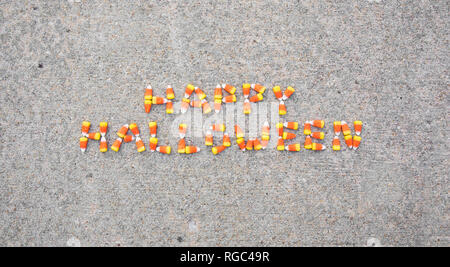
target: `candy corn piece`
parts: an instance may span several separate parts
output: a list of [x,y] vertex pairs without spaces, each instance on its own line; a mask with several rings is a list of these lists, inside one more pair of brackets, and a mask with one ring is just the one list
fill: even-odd
[[136,123],[131,123],[129,126],[129,128],[134,135],[134,136],[138,137],[140,134],[139,128],[138,127]]
[[235,125],[235,133],[237,138],[240,139],[238,138],[242,138],[244,137],[244,133],[240,127],[239,125]]
[[187,124],[181,123],[183,124],[179,124],[179,136],[180,138],[184,138],[186,134],[187,130]]
[[335,121],[333,122],[334,132],[337,137],[341,132],[342,130],[341,124],[341,121]]
[[263,100],[263,94],[259,93],[249,98],[249,101],[254,103],[259,102]]
[[262,129],[262,141],[268,141],[270,138],[270,127],[268,122],[266,122],[268,121],[264,122]]
[[325,150],[326,148],[325,146],[319,143],[312,143],[312,150],[317,151]]
[[267,148],[269,141],[270,140],[261,140],[261,147],[263,150]]
[[236,88],[235,87],[228,84],[222,84],[222,88],[229,93],[229,94],[234,95],[236,91]]
[[102,135],[100,142],[100,152],[103,152],[101,153],[107,152],[108,148],[108,146],[106,138],[103,136]]
[[87,121],[83,121],[82,123],[82,127],[81,129],[82,135],[87,137],[90,129],[91,123]]
[[191,154],[196,153],[200,151],[200,148],[197,146],[186,146],[186,154]]
[[282,101],[280,101],[279,106],[279,115],[285,115],[287,112],[286,106],[284,102]]
[[190,102],[190,106],[194,107],[195,108],[200,108],[202,105],[202,101],[200,100],[193,100],[191,101]]
[[163,154],[170,154],[171,152],[171,147],[169,146],[160,146],[156,148],[156,152],[157,151]]
[[245,98],[247,99],[249,97],[251,88],[251,85],[247,83],[248,84],[243,84],[242,86],[244,99]]
[[224,132],[225,130],[225,125],[223,124],[214,124],[209,128],[213,131]]
[[288,132],[283,132],[283,136],[282,136],[284,140],[288,140],[296,138],[296,134]]
[[222,100],[220,99],[215,99],[214,102],[214,107],[215,113],[218,113],[219,112],[221,108]]
[[348,125],[345,121],[341,121],[342,132],[344,136],[352,134],[351,133],[351,131]]
[[136,143],[137,151],[140,153],[145,151],[146,149],[144,144],[142,140],[138,135],[136,138]]
[[170,100],[168,100],[166,104],[166,113],[169,114],[173,114],[174,110],[173,109],[173,102]]
[[353,147],[353,143],[352,136],[350,135],[344,135],[345,142],[347,146],[347,147],[351,149]]
[[223,146],[228,147],[232,146],[231,145],[231,140],[229,135],[227,135],[229,134],[225,132],[223,136],[223,143],[222,141]]
[[173,86],[168,85],[166,91],[166,99],[167,99],[171,100],[175,98],[174,91],[172,87]]
[[151,137],[149,142],[150,150],[151,151],[153,152],[156,151],[158,140],[157,138],[153,137]]
[[339,151],[341,150],[340,141],[339,137],[335,136],[333,139],[332,144],[332,149],[335,151]]
[[214,94],[214,99],[219,99],[221,100],[223,95],[221,86],[218,84],[215,89]]
[[273,91],[275,95],[275,97],[279,100],[281,100],[283,96],[283,94],[281,90],[280,86],[275,86],[274,88],[273,86]]
[[281,136],[280,138],[279,136],[277,144],[277,150],[279,151],[283,151],[285,150],[284,141]]
[[246,146],[244,138],[237,138],[236,142],[237,142],[238,145],[241,150],[241,151],[245,151]]
[[313,120],[312,122],[312,126],[319,128],[323,128],[325,124],[326,123],[322,120]]
[[203,99],[201,104],[202,106],[203,113],[206,114],[210,113],[212,110],[209,104],[206,100],[207,99]]
[[182,100],[180,110],[182,114],[183,112],[183,114],[187,112],[188,109],[190,104],[190,100],[187,98],[183,98]]
[[249,100],[247,99],[244,100],[243,109],[243,113],[246,114],[250,114],[251,112],[251,105]]
[[127,134],[129,127],[129,126],[130,125],[126,124],[122,126],[117,133],[118,136],[122,138],[125,138],[123,137]]
[[276,126],[278,134],[278,136],[282,137],[282,135],[283,137],[284,127],[283,123],[277,123]]
[[254,141],[253,139],[249,139],[246,144],[246,150],[253,150],[254,145]]
[[202,100],[206,98],[206,95],[200,88],[196,87],[195,90],[195,92],[199,99]]
[[108,123],[106,122],[100,122],[100,134],[104,137],[106,135],[108,127]]
[[117,138],[114,142],[112,146],[111,145],[111,150],[116,151],[114,152],[118,152],[122,144],[122,138]]
[[186,152],[186,143],[184,138],[183,138],[179,140],[178,145],[178,153],[183,154]]
[[353,135],[353,139],[352,146],[354,150],[358,149],[359,146],[362,138],[359,136],[355,135],[354,137]]
[[150,100],[151,102],[153,95],[153,91],[151,85],[148,85],[145,90],[144,99],[145,100]]
[[284,91],[282,99],[285,100],[289,98],[295,91],[296,90],[292,87],[290,86],[289,85],[285,91]]
[[149,113],[151,109],[152,104],[152,100],[146,100],[144,101],[145,111],[147,113]]
[[125,135],[123,139],[124,144],[125,143],[128,143],[134,141],[135,139],[136,138],[132,135]]
[[212,147],[212,152],[215,156],[216,155],[220,153],[226,149],[226,146],[222,145],[223,146],[218,146]]
[[253,145],[255,150],[258,151],[262,149],[262,147],[261,143],[258,138],[255,138],[253,141]]
[[82,152],[85,152],[87,147],[88,140],[89,139],[85,137],[81,137],[80,140],[80,148]]
[[152,121],[148,123],[149,128],[151,137],[155,137],[157,133],[157,123],[156,121]]
[[286,122],[282,125],[284,125],[284,127],[289,129],[296,130],[298,129],[298,122]]
[[296,152],[300,151],[301,145],[297,143],[298,144],[291,144],[286,147],[285,148],[286,151],[289,151]]
[[305,149],[312,149],[312,140],[311,135],[310,137],[309,135],[305,137],[305,141],[304,145]]
[[152,104],[157,105],[165,104],[167,103],[167,99],[166,99],[162,97],[161,97],[156,96],[152,98]]
[[252,84],[251,87],[253,89],[260,94],[263,94],[265,91],[266,89],[267,88],[259,84]]
[[354,129],[357,136],[358,134],[358,137],[361,133],[362,129],[362,125],[363,125],[362,121],[354,121]]
[[205,145],[208,146],[212,146],[213,144],[213,136],[211,132],[212,131],[207,131],[205,137]]
[[224,97],[223,96],[222,101],[224,103],[231,103],[236,102],[236,95],[228,95]]
[[194,93],[195,88],[192,84],[188,84],[185,89],[185,93],[184,98],[189,98],[191,95],[193,91]]
[[316,139],[320,139],[320,140],[324,139],[324,132],[312,132],[311,135],[312,138]]
[[87,139],[96,140],[100,140],[101,134],[97,132],[91,132],[93,133],[89,133],[87,137],[89,138]]
[[310,135],[311,133],[311,125],[312,123],[308,121],[306,123],[305,121],[304,128],[304,135]]

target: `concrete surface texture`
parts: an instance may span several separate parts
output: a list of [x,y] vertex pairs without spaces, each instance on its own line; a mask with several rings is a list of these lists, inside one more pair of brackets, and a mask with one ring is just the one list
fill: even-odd
[[[4,1],[0,2],[0,87],[0,246],[11,246],[380,246],[449,246],[448,182],[449,164],[448,116],[449,10],[448,1],[315,1]],[[92,121],[94,131],[103,119],[110,123],[109,144],[123,123],[138,122],[146,144],[149,137],[147,121],[158,120],[160,141],[175,146],[177,141],[169,136],[169,127],[174,119],[157,106],[149,115],[143,112],[143,88],[150,82],[160,96],[167,84],[173,85],[178,101],[187,82],[201,86],[211,100],[217,82],[228,82],[237,86],[256,81],[267,86],[293,86],[298,89],[288,102],[286,120],[303,121],[315,118],[326,120],[324,144],[331,144],[333,120],[364,121],[363,140],[359,151],[282,153],[272,149],[262,152],[240,152],[235,145],[215,158],[205,148],[196,156],[137,153],[134,145],[124,145],[120,152],[99,153],[96,142],[90,142],[87,153],[81,154],[78,147],[82,120]],[[268,90],[265,102],[275,101],[273,93]],[[240,89],[237,102],[243,102]]]

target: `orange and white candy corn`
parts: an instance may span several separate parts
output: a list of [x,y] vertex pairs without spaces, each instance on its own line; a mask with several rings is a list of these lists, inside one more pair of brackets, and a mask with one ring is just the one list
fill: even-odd
[[200,148],[197,146],[186,146],[186,148],[185,153],[187,154],[191,154],[200,152]]
[[125,143],[128,143],[134,141],[135,139],[136,138],[132,135],[125,135],[123,139],[124,144]]
[[361,133],[362,129],[362,125],[363,125],[362,121],[354,121],[354,129],[357,136],[358,134],[358,137]]
[[232,146],[231,145],[231,140],[229,135],[227,135],[229,134],[225,132],[223,136],[223,140],[222,142],[223,146],[228,147]]
[[358,149],[359,146],[362,138],[359,136],[355,135],[354,137],[353,135],[353,139],[352,146],[354,150]]
[[150,152],[151,150],[152,152],[156,151],[158,140],[156,137],[151,137],[149,141]]
[[284,126],[283,123],[278,123],[277,122],[276,127],[278,134],[278,136],[282,137],[283,135],[284,130]]
[[247,99],[249,97],[251,88],[251,84],[245,83],[247,84],[243,84],[242,86],[244,99],[245,98]]
[[246,147],[246,144],[244,138],[237,138],[237,140],[236,141],[239,147],[242,151],[245,151]]
[[255,138],[253,141],[253,145],[255,150],[258,151],[262,149],[262,147],[261,143],[258,138]]
[[341,121],[335,121],[333,122],[334,132],[337,137],[341,132],[342,130],[341,124]]
[[108,146],[106,138],[103,136],[102,135],[100,142],[100,152],[103,152],[101,153],[107,152],[108,148]]
[[220,99],[215,99],[214,102],[214,107],[215,113],[217,113],[221,110],[222,100]]
[[296,134],[289,132],[283,132],[283,136],[282,136],[284,140],[288,140],[296,138]]
[[250,114],[251,112],[251,105],[249,100],[247,99],[244,100],[243,109],[243,113],[246,114]]
[[324,139],[324,132],[312,132],[311,135],[312,138],[316,139],[320,139],[320,140]]
[[156,96],[152,98],[152,104],[160,105],[165,104],[167,103],[167,99],[163,98],[165,97],[160,97]]
[[87,148],[88,138],[86,137],[81,137],[80,140],[80,148],[82,152],[85,152]]
[[332,144],[332,149],[335,151],[339,151],[341,150],[340,141],[339,137],[335,136],[333,139]]
[[351,149],[353,146],[353,144],[352,135],[344,135],[344,139],[347,146],[347,147]]
[[150,100],[151,102],[153,95],[153,91],[151,85],[148,85],[145,89],[144,100]]
[[183,114],[187,112],[188,109],[190,104],[190,100],[187,98],[183,98],[182,100],[180,110],[182,114],[183,112]]
[[319,143],[312,143],[312,150],[317,151],[325,150],[326,148],[325,146]]
[[169,114],[173,114],[174,111],[173,106],[173,102],[170,100],[168,100],[166,104],[166,113]]
[[349,135],[351,135],[351,131],[348,125],[345,121],[341,121],[342,132],[344,136]]
[[311,135],[310,137],[309,135],[305,137],[305,141],[304,145],[305,149],[312,149],[312,140]]
[[126,124],[122,126],[117,133],[118,136],[122,138],[125,138],[123,137],[127,134],[129,127],[129,126],[130,125]]
[[166,91],[166,99],[167,99],[171,100],[175,98],[174,91],[172,87],[173,86],[168,85]]
[[266,122],[268,121],[264,122],[262,129],[262,135],[261,133],[262,139],[263,141],[267,141],[270,140],[270,127],[268,122]]
[[140,153],[145,151],[146,149],[144,143],[140,137],[138,135],[136,138],[136,143],[137,151]]
[[282,99],[285,100],[289,98],[295,91],[296,90],[292,87],[290,86],[289,85],[285,91],[284,91]]
[[237,138],[242,138],[244,137],[244,133],[240,127],[240,126],[236,124],[235,127],[235,133]]
[[275,96],[278,100],[282,100],[283,94],[281,90],[280,86],[275,86],[274,88],[273,86],[273,91],[275,95]]
[[183,138],[179,140],[178,145],[178,153],[183,154],[186,152],[186,143],[184,138]]
[[263,98],[263,94],[259,93],[249,98],[249,101],[254,103],[262,101],[264,97]]
[[212,131],[223,132],[225,131],[225,125],[223,124],[213,124],[210,128]]
[[184,138],[186,134],[187,130],[187,124],[181,123],[183,124],[179,124],[179,136],[180,138]]
[[324,120],[314,120],[310,123],[312,123],[312,126],[319,128],[323,128],[325,124]]
[[93,133],[89,133],[87,137],[88,139],[95,140],[100,140],[101,136],[101,134],[97,132],[91,132]]
[[285,104],[284,101],[280,101],[279,106],[279,115],[285,115],[287,113],[287,109]]
[[286,152],[287,151],[296,152],[300,151],[301,147],[301,145],[297,143],[298,144],[291,144],[285,147]]
[[87,121],[83,121],[82,124],[81,131],[83,136],[87,136],[89,132],[91,124],[91,123]]
[[236,102],[236,95],[228,95],[224,97],[223,96],[222,101],[224,103],[232,103]]
[[298,129],[298,122],[286,122],[282,125],[284,125],[284,127],[289,129],[296,130]]
[[283,151],[285,150],[284,141],[281,136],[280,138],[279,136],[277,143],[277,150],[279,151]]
[[171,147],[169,146],[160,146],[156,148],[156,152],[157,151],[163,154],[170,154],[171,152]]
[[106,122],[100,122],[100,134],[103,136],[105,136],[107,132],[108,128],[108,123]]
[[157,133],[157,122],[155,121],[150,121],[152,122],[148,122],[150,123],[148,124],[151,137],[155,137]]
[[195,88],[192,84],[188,84],[185,89],[185,93],[184,98],[189,98],[191,95],[193,91],[194,93]]
[[246,150],[253,150],[254,145],[254,141],[253,139],[249,139],[246,144]]
[[234,95],[236,91],[236,88],[235,87],[228,84],[222,84],[222,88],[229,93],[229,94]]
[[310,121],[306,121],[308,122],[305,122],[304,127],[304,135],[310,135],[311,133],[311,129],[312,123]]
[[129,128],[131,131],[136,137],[140,135],[140,132],[138,127],[136,123],[131,123],[129,126]]
[[148,113],[150,112],[152,104],[152,100],[145,100],[144,102],[145,112]]
[[222,89],[220,85],[218,84],[215,89],[214,94],[214,99],[219,99],[221,100],[223,96]]
[[205,145],[208,146],[212,146],[213,144],[213,136],[211,131],[207,131],[205,137]]
[[205,95],[204,91],[197,87],[195,87],[195,92],[199,99],[202,100],[206,98],[206,93]]
[[212,152],[215,156],[216,155],[220,153],[226,149],[226,146],[222,145],[220,146],[218,146],[212,147]]
[[207,99],[203,99],[201,104],[202,106],[203,113],[206,114],[210,113],[212,110],[209,104],[206,100]]
[[263,94],[265,91],[266,89],[267,88],[260,84],[251,84],[251,88],[253,89],[260,94]]
[[122,144],[122,138],[117,138],[114,142],[112,146],[111,145],[111,150],[116,151],[114,152],[118,152],[119,151]]

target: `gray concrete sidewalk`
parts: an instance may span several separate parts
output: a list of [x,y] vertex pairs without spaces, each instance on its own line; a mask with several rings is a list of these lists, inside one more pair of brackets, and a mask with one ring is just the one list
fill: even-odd
[[[449,246],[448,184],[449,160],[448,118],[449,18],[448,1],[315,1],[110,1],[56,1],[0,1],[0,246],[13,246],[338,246],[384,245],[389,246]],[[134,145],[125,145],[119,153],[100,153],[93,142],[84,156],[79,152],[78,142],[82,120],[90,120],[96,130],[100,121],[107,120],[111,127],[107,137],[111,143],[120,125],[133,121],[139,123],[146,144],[149,137],[146,122],[158,119],[161,141],[176,146],[176,140],[169,137],[169,128],[174,118],[165,114],[162,107],[145,115],[142,105],[143,87],[150,82],[160,96],[168,83],[174,86],[178,101],[186,83],[202,86],[211,100],[215,84],[224,81],[239,86],[244,82],[259,82],[269,87],[291,85],[299,89],[288,102],[286,119],[302,122],[314,118],[326,120],[326,145],[332,143],[332,120],[362,120],[365,124],[359,151],[281,153],[274,150],[242,153],[234,146],[215,158],[206,150],[195,156],[136,153]],[[269,90],[266,101],[275,101],[273,93]],[[241,90],[237,101],[242,101]]]

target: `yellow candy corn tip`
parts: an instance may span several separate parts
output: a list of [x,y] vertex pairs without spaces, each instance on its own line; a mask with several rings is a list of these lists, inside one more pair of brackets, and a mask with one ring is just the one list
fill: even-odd
[[359,136],[355,136],[354,135],[353,140],[361,141],[362,138]]
[[107,126],[109,124],[106,122],[100,122],[100,126],[103,127]]
[[332,146],[333,150],[335,151],[339,151],[340,150],[340,146]]
[[251,88],[251,84],[245,83],[245,85],[244,83],[242,87],[245,88]]
[[195,88],[192,84],[188,84],[187,87],[188,88],[194,90],[195,90]]
[[87,121],[83,121],[82,124],[84,126],[90,126],[91,124],[91,123]]
[[288,85],[287,90],[290,91],[295,92],[295,89],[293,87],[289,86]]
[[334,123],[332,124],[337,125],[341,125],[341,121],[334,121]]
[[285,149],[285,147],[283,146],[277,146],[277,150],[282,151],[286,150]]
[[354,124],[358,125],[362,125],[362,121],[354,121]]

